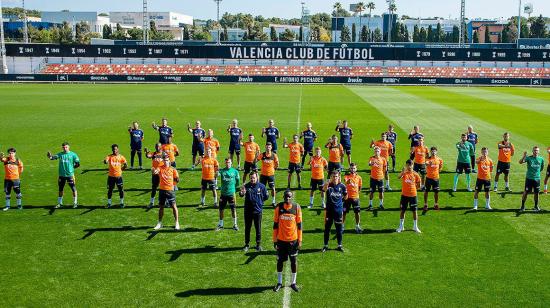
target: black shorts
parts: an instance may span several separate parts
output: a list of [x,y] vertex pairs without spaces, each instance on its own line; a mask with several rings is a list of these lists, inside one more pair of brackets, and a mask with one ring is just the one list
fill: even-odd
[[275,177],[274,175],[270,176],[260,175],[260,183],[266,186],[266,187],[269,186],[269,188],[274,188],[275,186]]
[[160,190],[159,193],[159,206],[163,206],[167,205],[170,206],[175,205],[176,200],[175,193],[173,190],[167,191],[169,190]]
[[177,166],[176,161],[171,161],[173,162],[170,162],[171,167],[176,168]]
[[491,181],[489,180],[477,179],[476,182],[475,190],[478,192],[482,191],[489,192],[491,188]]
[[202,179],[201,182],[201,189],[204,190],[215,190],[216,188],[216,181],[214,180],[206,180]]
[[525,182],[525,191],[528,192],[533,192],[537,194],[540,192],[540,180],[526,179]]
[[370,191],[374,193],[374,192],[378,191],[379,192],[384,192],[384,181],[382,180],[378,180],[371,178],[370,179]]
[[70,177],[66,177],[60,176],[58,178],[58,183],[59,191],[63,191],[65,184],[68,184],[72,191],[75,191],[76,189],[75,180],[74,176]]
[[413,170],[421,175],[425,175],[426,173],[426,165],[424,164],[420,164],[414,163]]
[[231,154],[235,154],[240,155],[241,150],[241,146],[240,143],[230,143],[229,148],[229,153]]
[[351,149],[351,145],[346,145],[342,144],[343,150],[344,148],[344,153],[348,155],[351,155],[352,151]]
[[277,243],[277,260],[282,262],[287,261],[289,257],[296,257],[298,254],[298,241],[290,241],[292,242],[278,240]]
[[360,199],[349,199],[349,198],[344,201],[344,212],[348,214],[352,207],[355,214],[360,212]]
[[417,205],[417,197],[409,197],[401,195],[400,206],[401,210],[405,210],[409,207],[411,210],[412,211],[416,211]]
[[509,162],[504,162],[498,161],[497,166],[496,173],[499,174],[504,173],[502,174],[508,175],[510,170],[511,163]]
[[160,183],[160,176],[158,175],[153,174],[151,179],[152,185],[152,186],[154,189],[158,188],[158,187]]
[[437,192],[441,191],[440,190],[440,186],[439,179],[435,180],[435,179],[426,178],[425,185],[425,191],[428,192],[432,191]]
[[200,156],[204,156],[204,143],[200,143],[198,144],[193,144],[192,147],[192,155],[196,155],[198,154]]
[[299,173],[301,172],[301,168],[300,164],[296,163],[289,163],[288,168],[288,172],[292,174],[292,173],[297,172],[295,173]]
[[116,186],[118,187],[122,187],[123,185],[123,178],[121,177],[114,177],[108,176],[107,181],[107,187],[108,189],[112,189]]
[[309,148],[305,148],[304,151],[304,157],[307,153],[307,155],[312,156],[313,156],[314,153],[313,152],[314,148],[313,150],[313,147]]
[[244,167],[244,173],[250,173],[252,171],[256,171],[257,169],[257,168],[256,164],[251,162],[246,162],[245,160]]
[[6,195],[10,195],[12,188],[16,193],[20,193],[20,181],[19,179],[15,180],[11,180],[5,179],[4,182],[4,191]]
[[336,170],[337,171],[341,171],[342,168],[340,163],[332,162],[329,161],[328,164],[328,169],[329,177],[331,173]]
[[229,205],[230,209],[235,209],[235,196],[233,195],[229,196],[221,195],[220,197],[219,210],[222,211],[225,209],[226,205]]
[[312,191],[318,190],[322,190],[322,188],[324,184],[324,179],[311,179],[310,182],[310,186]]
[[457,162],[456,173],[460,174],[464,173],[466,174],[470,174],[471,172],[471,167],[470,163],[465,163]]

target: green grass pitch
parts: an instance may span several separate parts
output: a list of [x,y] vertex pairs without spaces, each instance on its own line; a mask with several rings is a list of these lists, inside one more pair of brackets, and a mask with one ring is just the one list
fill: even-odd
[[[546,89],[514,88],[389,87],[270,85],[98,85],[0,84],[0,148],[16,147],[27,169],[21,178],[25,209],[0,213],[0,260],[1,306],[88,306],[279,307],[285,305],[300,307],[417,306],[426,307],[503,306],[546,306],[550,301],[550,259],[549,212],[517,214],[525,171],[517,162],[522,152],[538,144],[546,162],[546,147],[550,145],[550,92]],[[399,183],[395,174],[390,175],[394,191],[385,194],[386,211],[361,212],[363,234],[354,234],[352,214],[348,218],[344,238],[345,254],[332,250],[321,254],[323,219],[317,194],[315,210],[307,210],[308,190],[297,191],[296,199],[304,208],[303,250],[299,257],[298,285],[303,289],[299,294],[286,291],[275,293],[270,290],[276,281],[275,258],[271,243],[272,209],[266,205],[263,222],[263,252],[242,252],[244,223],[241,198],[238,212],[241,231],[216,231],[217,209],[196,210],[200,197],[200,172],[180,169],[181,181],[177,195],[183,232],[172,232],[173,218],[166,214],[164,232],[152,233],[158,210],[146,211],[144,207],[149,201],[150,171],[128,171],[124,173],[127,209],[106,209],[106,170],[102,162],[112,143],[119,143],[122,154],[129,158],[127,126],[136,119],[145,131],[145,144],[151,149],[158,136],[149,125],[165,116],[175,131],[175,142],[183,153],[178,159],[178,168],[189,168],[191,136],[186,131],[186,124],[201,120],[204,128],[213,128],[222,145],[222,159],[227,151],[228,136],[225,130],[231,119],[238,118],[245,133],[254,132],[261,145],[260,131],[269,119],[274,119],[283,136],[290,137],[310,121],[320,136],[318,144],[324,143],[332,133],[337,119],[348,119],[354,131],[353,160],[359,164],[360,174],[368,184],[367,162],[370,155],[369,142],[393,123],[398,134],[398,169],[402,167],[409,151],[406,136],[414,124],[421,125],[428,146],[437,145],[447,172],[455,169],[456,151],[453,146],[470,123],[480,135],[480,146],[489,146],[491,159],[497,160],[496,145],[505,131],[509,131],[516,149],[511,176],[512,193],[491,195],[494,211],[470,212],[474,195],[463,190],[451,195],[452,174],[447,173],[442,176],[441,212],[432,211],[418,219],[422,234],[411,233],[412,219],[409,212],[404,226],[409,230],[399,235],[393,231],[398,225]],[[81,158],[81,167],[76,174],[81,208],[53,210],[57,191],[57,163],[46,160],[46,151],[59,151],[62,141],[68,141]],[[277,172],[278,188],[286,188],[286,171]],[[288,151],[280,148],[281,168],[287,165]],[[541,208],[550,210],[550,198],[542,195]],[[368,203],[365,186],[361,199],[364,208]],[[303,183],[309,184],[309,172],[303,172]],[[463,176],[458,188],[466,187]],[[71,200],[66,190],[65,204]],[[533,206],[531,195],[527,208]],[[337,245],[331,238],[331,249]]]

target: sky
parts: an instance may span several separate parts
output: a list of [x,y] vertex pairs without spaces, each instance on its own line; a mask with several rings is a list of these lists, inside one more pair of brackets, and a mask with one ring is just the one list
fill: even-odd
[[[290,18],[299,17],[301,13],[301,2],[303,1],[312,13],[325,12],[330,13],[336,1],[326,0],[222,0],[220,7],[220,15],[224,12],[236,13],[241,12],[268,17],[275,17]],[[96,11],[100,12],[119,11],[142,11],[143,0],[94,0],[90,1],[76,0],[26,0],[26,8],[31,9],[57,11],[66,9],[73,11]],[[396,0],[397,11],[398,15],[408,15],[412,17],[445,17],[458,18],[460,14],[460,0]],[[216,3],[212,0],[148,0],[149,11],[172,11],[190,15],[198,19],[216,19]],[[519,0],[479,0],[475,1],[467,0],[466,5],[466,18],[493,18],[517,16]],[[534,15],[550,16],[550,0],[524,0],[523,3],[532,3],[534,7]],[[372,14],[381,14],[386,8],[386,0],[374,0],[376,7]],[[8,7],[21,6],[21,0],[2,0],[3,5]],[[349,4],[359,1],[339,1],[345,8],[349,8]],[[371,1],[362,1],[366,3]]]

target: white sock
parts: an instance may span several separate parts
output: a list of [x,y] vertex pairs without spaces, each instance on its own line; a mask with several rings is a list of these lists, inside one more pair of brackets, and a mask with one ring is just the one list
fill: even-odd
[[237,217],[235,217],[233,218],[234,222],[235,227],[237,224]]
[[217,204],[217,197],[214,197],[214,203]]
[[111,205],[112,204],[112,200],[110,199],[107,200],[108,205]]
[[57,203],[59,204],[63,204],[63,197],[58,197],[58,199]]
[[400,225],[399,225],[402,229],[404,225],[404,220],[406,219],[400,219]]
[[78,199],[75,195],[75,197],[73,197],[73,204],[77,204],[78,203]]
[[383,204],[383,199],[380,199],[380,203],[379,203],[381,207]]
[[217,225],[222,226],[224,225],[224,221],[223,220],[219,220],[219,224]]
[[369,200],[369,206],[372,206],[372,202],[373,204],[372,200],[373,199]]
[[205,197],[201,197],[201,203],[205,203]]
[[297,273],[291,273],[291,279],[292,283],[291,281],[292,284],[296,284],[296,279]]
[[417,228],[417,220],[413,220],[413,228]]
[[494,188],[497,188],[498,186],[498,181],[495,181],[494,184]]
[[313,204],[314,200],[314,198],[312,195],[310,198],[310,204]]
[[486,198],[486,207],[489,207],[490,205],[490,196]]
[[389,187],[390,187],[390,180],[388,180],[390,179],[386,180],[386,186]]
[[477,207],[478,205],[478,199],[474,199],[474,207]]
[[282,280],[283,276],[282,272],[277,272],[277,280],[279,284],[282,284]]
[[505,187],[508,188],[509,188],[509,182],[505,182]]
[[6,207],[10,207],[10,199],[6,199],[5,201],[5,205]]
[[546,183],[544,186],[545,191],[546,190],[548,190],[548,186]]
[[120,201],[121,204],[124,204],[124,198],[121,198]]
[[271,202],[276,203],[276,198],[274,195],[272,200],[274,200]]
[[155,203],[155,197],[151,197],[153,198],[150,198],[150,203],[153,204]]
[[20,194],[19,196],[18,194],[17,199],[16,201],[18,206],[21,206],[22,204],[22,199]]

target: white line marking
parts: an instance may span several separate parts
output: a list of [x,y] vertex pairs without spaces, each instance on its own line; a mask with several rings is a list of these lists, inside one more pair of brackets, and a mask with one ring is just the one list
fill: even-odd
[[290,282],[290,277],[291,273],[289,264],[286,264],[284,272],[285,278],[284,294],[283,301],[283,308],[289,308],[291,307],[290,303],[291,295],[291,289],[289,286]]

